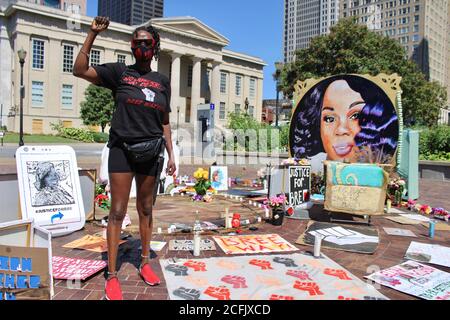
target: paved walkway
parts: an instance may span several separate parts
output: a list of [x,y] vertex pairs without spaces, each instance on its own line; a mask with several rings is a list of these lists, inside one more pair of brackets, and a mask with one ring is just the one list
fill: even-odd
[[[411,238],[387,235],[381,227],[394,227],[408,229],[414,232],[417,236],[414,241],[445,245],[449,244],[449,231],[437,231],[434,239],[430,240],[427,235],[427,228],[421,225],[407,226],[397,224],[382,217],[375,217],[372,224],[378,228],[380,243],[375,253],[371,255],[361,254],[327,249],[323,249],[322,252],[362,280],[369,272],[370,268],[378,268],[383,269],[404,262],[403,257],[409,245]],[[133,232],[133,237],[119,247],[119,262],[120,270],[118,274],[124,294],[124,298],[132,300],[151,299],[163,300],[168,299],[168,293],[160,265],[159,259],[174,258],[194,258],[191,252],[181,251],[169,251],[168,242],[161,252],[151,252],[151,266],[163,281],[158,287],[149,287],[141,280],[137,272],[141,252],[139,236]],[[55,300],[79,299],[94,300],[103,299],[104,293],[104,274],[101,273],[80,284],[80,289],[71,289],[66,281],[59,280],[55,282]],[[87,234],[92,234],[102,230],[97,223],[87,223],[85,229],[63,237],[53,239],[53,254],[63,256],[91,259],[101,259],[106,260],[106,253],[102,254],[81,250],[62,248],[62,245],[77,239]],[[257,224],[258,230],[254,231],[244,230],[243,234],[258,234],[277,233],[293,244],[305,229],[308,221],[302,220],[285,219],[283,226],[274,226],[264,222]],[[185,199],[179,196],[160,198],[155,208],[155,224],[157,225],[163,220],[167,220],[167,216],[178,217],[182,220],[188,220],[193,221],[194,217],[183,205]],[[210,204],[200,204],[204,207],[208,207],[202,218],[216,218],[223,209],[223,203],[217,201]],[[153,240],[169,242],[172,239],[192,239],[192,235],[180,233],[178,234],[155,234]],[[391,299],[415,299],[415,298],[385,287],[381,287],[380,292]],[[311,211],[310,215],[313,220],[328,221],[328,216],[324,214],[322,205],[315,205]],[[200,258],[226,256],[218,246],[216,251],[202,251]],[[313,247],[294,244],[302,251],[310,251]],[[336,218],[351,218],[347,214]],[[212,231],[203,237],[211,237]],[[450,268],[440,268],[445,271],[450,271]]]

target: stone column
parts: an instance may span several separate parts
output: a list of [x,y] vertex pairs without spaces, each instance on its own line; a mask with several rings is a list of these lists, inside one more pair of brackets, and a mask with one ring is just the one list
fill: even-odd
[[172,111],[170,115],[170,121],[175,124],[177,114],[176,110],[179,105],[180,89],[180,76],[181,58],[182,54],[173,52],[170,54],[172,58],[171,67],[171,109]]
[[191,118],[190,116],[191,121],[189,121],[195,125],[197,120],[197,107],[199,103],[200,105],[201,99],[200,101],[201,93],[201,63],[202,59],[197,57],[193,57],[192,59],[193,63],[192,78],[191,99]]
[[217,124],[218,117],[219,111],[218,113],[220,102],[220,62],[215,61],[212,63],[211,82],[211,86],[210,90],[211,94],[211,101],[215,106],[215,121]]
[[[151,64],[151,70],[155,72],[158,72],[159,59],[157,62],[155,59],[152,59]],[[159,58],[160,60],[160,57]]]

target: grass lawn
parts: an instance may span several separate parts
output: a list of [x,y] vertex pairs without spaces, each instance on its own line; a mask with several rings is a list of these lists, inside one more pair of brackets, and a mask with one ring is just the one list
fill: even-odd
[[[48,135],[24,135],[23,137],[24,143],[62,143],[66,144],[73,143],[80,143],[80,141],[65,138],[56,136]],[[17,133],[7,132],[4,137],[4,143],[19,143],[19,134]]]

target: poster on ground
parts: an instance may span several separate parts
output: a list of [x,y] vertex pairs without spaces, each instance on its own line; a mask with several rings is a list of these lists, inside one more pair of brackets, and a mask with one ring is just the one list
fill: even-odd
[[450,273],[444,272],[430,266],[413,261],[408,261],[401,264],[376,272],[365,278],[367,278],[375,282],[402,292],[427,300],[450,300]]
[[102,270],[107,266],[107,262],[102,260],[97,260],[81,259],[58,256],[52,256],[53,272],[53,279],[72,280],[79,280],[83,281],[93,275]]
[[440,246],[442,245],[429,244],[416,242],[412,241],[406,253],[405,258],[421,262],[434,264],[443,266],[450,267],[450,247]]
[[223,251],[227,254],[241,254],[258,253],[281,252],[286,252],[300,250],[277,234],[264,234],[262,235],[253,235],[231,236],[214,236],[213,238]]
[[387,298],[376,290],[373,286],[357,278],[341,266],[324,255],[319,260],[308,254],[295,253],[295,254],[262,255],[217,257],[204,259],[161,259],[160,264],[162,268],[170,300],[359,300],[386,300]]

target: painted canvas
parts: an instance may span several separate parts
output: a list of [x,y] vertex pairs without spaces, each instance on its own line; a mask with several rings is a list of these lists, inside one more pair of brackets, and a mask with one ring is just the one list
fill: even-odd
[[259,253],[282,252],[300,250],[277,234],[263,234],[261,235],[252,235],[230,236],[214,236],[213,238],[216,242],[226,254],[238,254]]
[[215,189],[219,191],[229,190],[228,189],[228,168],[225,166],[211,166],[210,169],[210,176],[211,186]]
[[265,255],[211,258],[205,259],[161,259],[160,263],[163,271],[170,299],[175,300],[315,300],[383,300],[388,299],[370,285],[362,281],[333,261],[325,256],[318,259],[306,254],[297,254],[279,255]]
[[53,256],[52,258],[53,278],[67,280],[65,279],[76,280],[84,280],[104,269],[107,265],[107,261],[97,260],[81,259],[65,257],[57,256]]
[[[393,163],[399,140],[399,121],[395,105],[395,91],[391,87],[398,87],[399,79],[382,79],[375,84],[373,77],[346,74],[332,76],[321,80],[310,79],[299,85],[296,93],[298,97],[297,104],[293,113],[289,136],[290,156],[297,158],[314,158],[339,161],[360,162]],[[390,86],[382,84],[389,82]],[[316,83],[310,87],[309,83]]]
[[450,273],[445,272],[424,264],[413,261],[407,261],[403,263],[374,273],[369,276],[365,277],[375,282],[402,292],[427,300],[450,300]]
[[376,251],[379,241],[377,228],[369,227],[341,225],[330,223],[313,221],[309,223],[307,229],[298,239],[295,243],[309,245],[313,246],[315,241],[315,236],[320,234],[323,238],[321,246],[327,248],[353,252],[371,254]]
[[[107,251],[107,240],[102,237],[103,236],[91,235],[85,235],[85,236],[81,238],[66,244],[67,245],[63,245],[64,248],[68,248],[86,250],[94,252],[102,253]],[[119,240],[119,245],[126,242],[126,240]]]
[[[175,240],[170,240],[169,245],[169,250],[182,251],[193,251],[194,249],[194,241],[192,240],[183,240],[173,239]],[[201,239],[200,244],[200,251],[216,250],[216,247],[214,241],[210,239]]]

